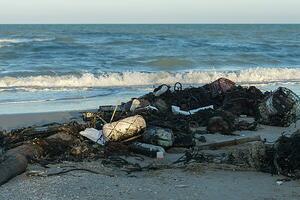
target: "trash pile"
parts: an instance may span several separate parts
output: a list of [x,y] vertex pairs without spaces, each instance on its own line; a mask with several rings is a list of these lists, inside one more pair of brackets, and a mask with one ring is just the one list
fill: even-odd
[[273,160],[274,166],[276,171],[281,174],[286,176],[295,178],[299,179],[300,177],[300,129],[294,133],[289,137],[283,135],[275,142],[274,147]]
[[[0,184],[25,171],[27,166],[28,162],[36,162],[42,165],[66,160],[73,161],[85,161],[99,159],[115,159],[117,155],[124,155],[139,154],[159,159],[163,159],[167,151],[175,147],[186,148],[186,154],[175,163],[187,163],[194,159],[200,162],[215,162],[246,166],[265,171],[287,175],[294,174],[300,169],[300,158],[298,153],[300,144],[299,133],[289,138],[283,136],[273,145],[269,146],[263,143],[259,136],[237,139],[230,141],[206,144],[205,134],[211,134],[218,133],[226,135],[235,135],[235,131],[242,130],[256,131],[258,123],[275,126],[289,126],[300,118],[300,98],[289,89],[282,87],[273,92],[263,92],[254,86],[242,87],[227,79],[221,78],[213,82],[200,87],[190,87],[184,88],[181,83],[176,83],[173,87],[164,84],[156,88],[152,92],[117,106],[100,106],[98,112],[83,112],[83,123],[73,122],[66,124],[50,124],[40,127],[29,127],[0,134],[0,145],[4,150],[0,157]],[[206,151],[219,149],[229,146],[248,144],[252,145],[239,149],[233,148],[226,153],[222,152],[212,154]],[[241,120],[241,116],[253,117],[254,121]]]

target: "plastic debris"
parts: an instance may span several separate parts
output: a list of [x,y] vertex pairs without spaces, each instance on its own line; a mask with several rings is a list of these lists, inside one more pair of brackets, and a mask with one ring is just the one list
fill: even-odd
[[132,102],[130,109],[131,112],[135,111],[135,110],[141,106],[141,102],[137,99],[134,99]]
[[142,116],[140,115],[137,115],[130,117],[114,122],[106,124],[103,127],[103,133],[105,137],[108,141],[121,141],[135,136],[140,133],[140,132],[146,128],[146,122]]
[[95,113],[91,112],[83,112],[82,115],[83,115],[83,119],[84,121],[88,121],[95,117]]
[[300,128],[299,130],[293,133],[290,137],[286,136],[281,136],[275,143],[274,147],[274,151],[272,163],[273,163],[275,168],[275,172],[286,176],[296,178],[300,178],[300,172],[299,174],[300,166]]
[[159,97],[160,96],[168,91],[169,91],[170,87],[171,86],[166,85],[162,85],[160,86],[154,90],[154,96]]
[[282,185],[283,183],[291,181],[291,179],[287,178],[283,178],[281,179],[277,179],[276,182],[278,185]]
[[[137,142],[133,142],[129,147],[133,152],[138,153],[151,157],[157,157],[161,155],[161,154],[165,154],[165,150],[162,147],[153,145],[152,144],[148,144]],[[162,152],[159,154],[156,153],[160,152]]]
[[214,105],[210,105],[210,106],[201,107],[199,108],[187,111],[184,111],[180,109],[180,108],[176,106],[172,106],[172,112],[175,114],[188,115],[192,115],[202,110],[211,109],[215,108],[212,106]]
[[149,109],[150,103],[148,100],[142,98],[140,99],[133,99],[129,110],[132,112],[133,112],[138,109],[143,108]]
[[151,144],[158,145],[164,147],[171,147],[173,144],[174,140],[174,136],[172,130],[167,128],[155,127],[150,127],[146,129],[146,130],[143,134],[143,141]]
[[[84,112],[82,116],[84,121],[61,124],[54,123],[42,126],[22,128],[5,133],[0,132],[0,147],[4,152],[0,153],[0,185],[11,178],[25,171],[28,163],[34,158],[44,158],[56,161],[80,161],[103,158],[110,161],[120,167],[126,165],[133,167],[138,170],[151,169],[132,164],[119,156],[130,156],[132,152],[163,160],[165,153],[165,149],[171,152],[184,153],[183,161],[187,164],[191,161],[234,165],[240,167],[247,167],[261,171],[284,175],[293,178],[300,178],[300,167],[299,156],[300,138],[299,130],[290,137],[285,135],[279,138],[275,143],[270,145],[266,142],[261,141],[261,136],[247,137],[242,133],[240,138],[230,136],[230,140],[212,142],[210,136],[203,136],[209,133],[231,134],[238,130],[256,130],[258,123],[280,126],[288,126],[300,117],[300,101],[298,96],[287,88],[280,88],[272,93],[262,93],[259,89],[252,86],[248,87],[236,86],[234,82],[227,79],[221,78],[209,84],[199,87],[193,87],[183,88],[182,83],[175,83],[174,90],[170,90],[171,86],[165,85],[160,86],[149,93],[117,106],[100,106],[98,112]],[[105,146],[96,145],[92,141]],[[282,184],[282,180],[278,180],[278,184]]]
[[103,132],[93,128],[89,128],[85,129],[86,130],[80,132],[81,135],[86,137],[91,140],[101,145],[104,145],[106,142],[106,140],[103,134]]
[[280,87],[273,93],[271,93],[267,99],[259,105],[260,121],[261,123],[269,125],[278,126],[284,126],[284,127],[288,126],[297,120],[300,116],[300,98],[293,92],[287,88],[281,87]]
[[190,186],[186,185],[180,184],[182,185],[175,185],[176,188],[186,188]]
[[283,183],[283,181],[277,181],[275,182],[279,185],[282,185]]
[[164,152],[160,151],[155,154],[157,154],[156,157],[158,159],[163,159],[164,157]]
[[146,106],[145,109],[150,110],[160,111],[155,107],[150,105],[148,106]]

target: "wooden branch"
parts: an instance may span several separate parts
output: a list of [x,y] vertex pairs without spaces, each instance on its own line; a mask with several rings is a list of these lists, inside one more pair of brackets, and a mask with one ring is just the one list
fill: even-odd
[[259,136],[252,136],[254,137],[249,137],[236,139],[225,141],[212,143],[206,144],[200,146],[194,147],[198,150],[211,150],[220,148],[228,146],[232,146],[246,143],[256,141],[261,141],[261,137]]

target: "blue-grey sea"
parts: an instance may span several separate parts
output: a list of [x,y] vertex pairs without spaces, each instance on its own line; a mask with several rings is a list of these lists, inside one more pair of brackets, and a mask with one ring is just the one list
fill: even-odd
[[264,90],[272,90],[280,86],[289,87],[300,95],[300,25],[0,25],[0,114],[25,113],[70,110],[92,109],[104,104],[114,104],[151,91],[153,87],[163,83],[172,84],[180,82],[186,86],[193,85],[199,85],[210,82],[220,77],[225,77],[246,86],[252,84]]

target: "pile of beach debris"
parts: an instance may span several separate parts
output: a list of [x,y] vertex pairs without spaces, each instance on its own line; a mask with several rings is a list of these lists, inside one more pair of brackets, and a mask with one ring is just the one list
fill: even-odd
[[[264,93],[254,86],[248,87],[242,87],[227,79],[221,78],[211,83],[200,87],[191,87],[183,88],[182,84],[177,83],[172,87],[168,85],[161,85],[150,93],[117,106],[100,106],[97,112],[83,112],[83,122],[71,122],[67,124],[50,124],[39,127],[29,127],[12,131],[7,133],[0,133],[0,184],[25,171],[27,166],[28,162],[36,162],[45,166],[50,163],[65,161],[85,161],[97,159],[115,159],[117,155],[124,155],[139,154],[163,160],[166,150],[176,147],[186,148],[185,154],[175,163],[187,163],[191,161],[204,162],[216,162],[237,165],[275,173],[279,173],[289,176],[298,177],[297,173],[300,168],[300,142],[299,131],[291,137],[282,136],[275,144],[267,145],[258,136],[235,139],[230,141],[206,144],[205,134],[221,133],[227,135],[234,135],[236,130],[248,130],[255,131],[258,124],[287,127],[296,122],[300,115],[300,98],[288,88],[279,87],[276,91]],[[232,148],[225,153],[221,151],[214,151],[225,147],[244,144],[250,144],[241,149]],[[253,121],[241,120],[241,116],[253,117]]]

